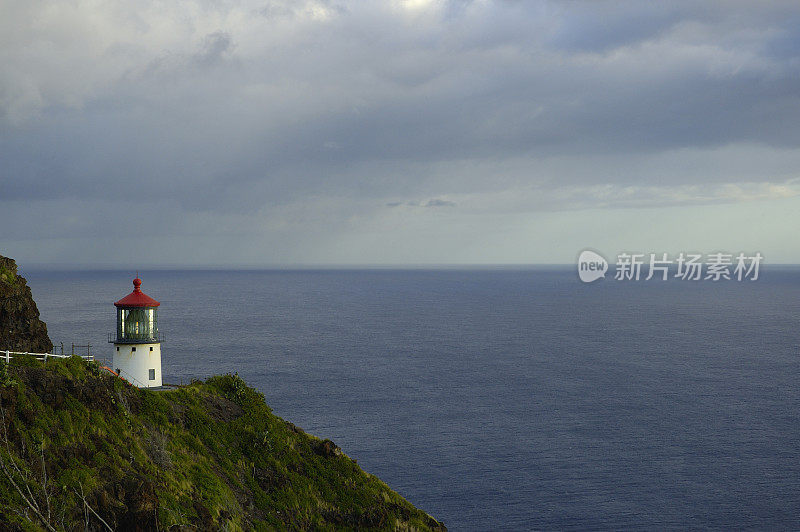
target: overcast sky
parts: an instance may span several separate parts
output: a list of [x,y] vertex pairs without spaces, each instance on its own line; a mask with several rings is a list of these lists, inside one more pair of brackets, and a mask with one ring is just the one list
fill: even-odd
[[131,267],[190,265],[573,263],[580,249],[590,247],[604,252],[761,251],[767,263],[800,261],[800,6],[797,2],[489,1],[447,0],[83,1],[0,0],[0,252],[26,264],[89,265]]

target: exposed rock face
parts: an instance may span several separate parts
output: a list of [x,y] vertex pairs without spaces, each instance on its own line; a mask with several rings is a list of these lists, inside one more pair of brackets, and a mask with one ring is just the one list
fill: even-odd
[[0,350],[11,350],[43,353],[51,351],[53,346],[47,332],[46,324],[40,320],[38,309],[24,277],[18,276],[16,262],[12,259],[0,255]]

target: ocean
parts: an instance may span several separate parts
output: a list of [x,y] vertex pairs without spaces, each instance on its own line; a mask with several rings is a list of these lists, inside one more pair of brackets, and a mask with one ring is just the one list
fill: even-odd
[[[167,341],[162,345],[164,382],[179,382],[234,371],[263,393],[275,413],[319,437],[330,438],[365,469],[454,530],[749,528],[800,529],[800,268],[763,268],[759,281],[613,281],[582,284],[573,268],[399,270],[139,271],[144,292],[160,301],[159,326]],[[130,293],[135,272],[23,270],[54,343],[91,344],[95,356],[112,358],[106,335],[115,329],[113,302]]]

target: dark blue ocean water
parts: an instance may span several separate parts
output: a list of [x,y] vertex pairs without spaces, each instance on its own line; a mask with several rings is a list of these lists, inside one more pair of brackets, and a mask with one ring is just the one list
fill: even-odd
[[[573,269],[463,270],[141,271],[144,292],[161,301],[159,325],[168,340],[163,346],[165,382],[236,371],[264,394],[276,413],[320,437],[332,439],[367,470],[455,530],[675,528],[800,528],[800,269],[765,269],[757,282],[666,281],[580,283]],[[66,272],[24,271],[54,341],[95,344],[95,353],[112,352],[105,340],[114,327],[114,302],[131,291],[132,272]]]

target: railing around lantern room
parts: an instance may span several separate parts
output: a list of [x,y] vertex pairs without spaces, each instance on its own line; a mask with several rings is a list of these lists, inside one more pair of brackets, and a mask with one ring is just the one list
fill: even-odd
[[117,333],[108,333],[108,343],[127,343],[132,344],[165,342],[165,335],[157,330],[155,333],[137,334],[131,333],[127,333],[123,336],[121,336]]

